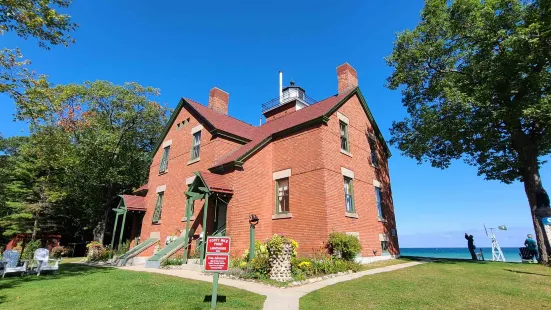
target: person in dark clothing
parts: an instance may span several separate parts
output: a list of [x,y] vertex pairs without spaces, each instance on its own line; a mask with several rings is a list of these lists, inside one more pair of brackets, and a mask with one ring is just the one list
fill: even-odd
[[478,260],[475,251],[476,247],[474,244],[474,239],[472,235],[467,235],[469,234],[465,233],[465,239],[469,240],[468,241],[468,248],[472,258],[472,260]]

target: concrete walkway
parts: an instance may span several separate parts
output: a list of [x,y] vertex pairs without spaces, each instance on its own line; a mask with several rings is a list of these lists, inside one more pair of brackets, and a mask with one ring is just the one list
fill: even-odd
[[[369,275],[397,270],[421,264],[424,262],[410,262],[401,264],[393,265],[340,276],[296,287],[286,288],[279,288],[255,282],[250,282],[225,278],[219,278],[219,284],[225,285],[249,291],[258,294],[267,296],[263,308],[264,310],[279,309],[286,309],[299,310],[299,299],[303,296],[311,292],[330,285],[351,280]],[[199,272],[186,270],[176,270],[147,268],[140,266],[129,266],[127,267],[119,267],[120,269],[161,274],[208,282],[212,282],[212,276],[203,274]]]

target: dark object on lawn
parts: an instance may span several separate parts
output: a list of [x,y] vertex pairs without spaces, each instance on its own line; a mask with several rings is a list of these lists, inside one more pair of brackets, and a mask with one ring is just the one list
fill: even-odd
[[478,260],[475,251],[476,247],[474,244],[474,237],[471,235],[467,235],[469,234],[465,233],[465,239],[468,240],[468,248],[471,255],[472,260]]
[[521,260],[524,262],[529,262],[533,261],[533,255],[527,247],[523,247],[519,248],[519,255],[521,256]]

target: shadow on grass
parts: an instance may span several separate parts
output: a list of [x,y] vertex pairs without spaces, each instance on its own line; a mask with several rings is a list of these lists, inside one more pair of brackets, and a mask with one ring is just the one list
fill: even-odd
[[414,261],[420,261],[436,263],[453,264],[459,263],[463,263],[484,264],[491,263],[492,261],[471,260],[469,259],[461,259],[441,258],[429,257],[407,256],[400,256],[401,259],[404,259]]
[[523,271],[510,269],[504,269],[504,270],[515,273],[525,274],[541,276],[547,277],[551,277],[551,275],[549,275],[537,273]]
[[[221,295],[217,295],[217,303],[226,303],[226,296]],[[206,295],[203,301],[204,302],[209,302],[209,304],[212,300],[212,295]]]
[[[53,281],[58,279],[76,276],[83,276],[98,273],[106,273],[114,269],[109,267],[96,267],[79,264],[64,264],[59,267],[58,273],[54,274],[51,272],[43,272],[39,277],[35,274],[29,274],[21,276],[17,273],[9,274],[3,279],[0,278],[0,291],[7,289],[14,288],[26,283],[40,281]],[[0,294],[0,304],[6,298]]]

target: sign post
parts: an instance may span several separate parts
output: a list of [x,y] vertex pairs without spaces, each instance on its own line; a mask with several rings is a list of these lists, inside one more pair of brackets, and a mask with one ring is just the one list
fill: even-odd
[[230,237],[223,237],[207,236],[206,251],[204,267],[204,272],[213,272],[213,288],[211,302],[211,309],[216,309],[218,287],[219,273],[224,272],[228,272],[230,262],[229,258],[231,239]]

